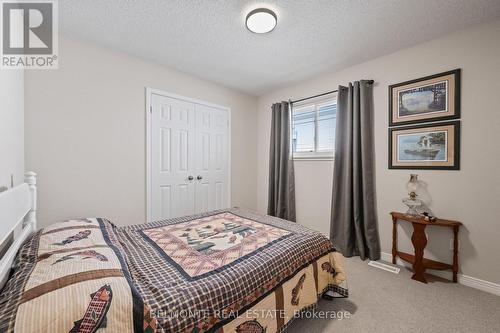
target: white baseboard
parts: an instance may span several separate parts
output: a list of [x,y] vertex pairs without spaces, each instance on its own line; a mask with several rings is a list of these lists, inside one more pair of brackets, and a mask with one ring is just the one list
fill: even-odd
[[[477,289],[500,296],[500,284],[498,284],[466,275],[462,274],[458,274],[458,283],[467,286]],[[451,279],[451,273],[447,271],[427,270],[426,272],[433,275],[447,279]],[[389,262],[392,262],[392,253],[381,252],[381,260]],[[406,266],[410,267],[410,264],[405,262],[398,257],[395,263],[400,266]]]

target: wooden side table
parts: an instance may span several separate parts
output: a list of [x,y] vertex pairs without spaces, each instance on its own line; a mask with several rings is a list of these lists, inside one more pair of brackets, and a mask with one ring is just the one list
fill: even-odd
[[[392,264],[396,264],[396,257],[398,256],[403,260],[412,264],[414,273],[412,279],[425,283],[427,283],[424,274],[426,269],[443,270],[452,270],[453,274],[453,282],[457,283],[457,275],[459,267],[458,258],[458,236],[459,228],[462,224],[461,222],[441,219],[431,222],[425,220],[419,216],[412,216],[396,212],[391,212],[393,224]],[[453,264],[448,264],[424,258],[424,250],[427,244],[427,238],[425,232],[425,228],[429,225],[434,226],[447,227],[452,229],[454,234],[453,259]],[[405,221],[411,223],[413,227],[413,232],[411,240],[414,247],[414,255],[397,250],[397,220]]]

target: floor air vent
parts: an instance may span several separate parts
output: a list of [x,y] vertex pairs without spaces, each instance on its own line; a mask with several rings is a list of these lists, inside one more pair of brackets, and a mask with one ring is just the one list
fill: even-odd
[[368,265],[374,267],[387,271],[388,271],[395,274],[399,274],[400,270],[400,268],[396,266],[388,264],[383,263],[378,261],[369,261]]

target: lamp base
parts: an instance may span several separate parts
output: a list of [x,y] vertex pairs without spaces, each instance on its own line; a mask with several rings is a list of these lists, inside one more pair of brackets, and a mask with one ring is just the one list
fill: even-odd
[[416,216],[420,215],[418,208],[419,207],[422,205],[422,201],[412,198],[404,198],[402,201],[408,208],[407,212],[404,214],[411,216]]

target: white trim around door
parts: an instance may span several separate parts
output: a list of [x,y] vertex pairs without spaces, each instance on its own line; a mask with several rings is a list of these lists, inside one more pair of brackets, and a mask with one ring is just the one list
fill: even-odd
[[227,207],[231,207],[231,108],[207,102],[197,99],[183,96],[153,88],[147,87],[145,88],[146,102],[145,108],[146,110],[146,214],[147,222],[152,222],[153,218],[152,195],[152,165],[151,161],[152,157],[152,146],[151,142],[152,134],[152,125],[153,95],[157,95],[199,105],[227,111],[228,120],[227,137],[227,180],[226,184],[227,202]]

